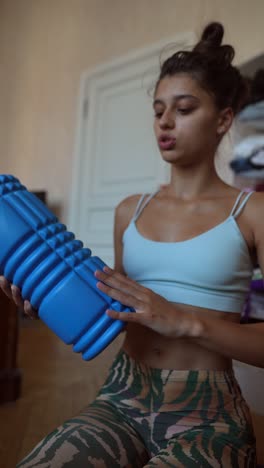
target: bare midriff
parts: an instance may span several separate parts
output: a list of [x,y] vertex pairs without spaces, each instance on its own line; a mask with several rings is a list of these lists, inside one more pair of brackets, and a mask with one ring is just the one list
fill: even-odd
[[[224,370],[232,368],[232,360],[219,352],[215,352],[197,343],[195,338],[169,338],[138,324],[128,323],[126,331],[126,336],[123,345],[123,349],[134,359],[151,367],[165,369],[192,370],[197,369]],[[183,304],[175,304],[178,310],[180,309],[187,313],[195,313],[197,317],[204,317],[208,316],[239,323],[240,317],[240,313],[221,312],[214,310],[199,308]]]

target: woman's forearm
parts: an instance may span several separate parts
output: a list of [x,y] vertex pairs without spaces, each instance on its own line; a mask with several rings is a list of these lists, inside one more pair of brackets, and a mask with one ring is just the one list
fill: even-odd
[[226,320],[213,318],[198,318],[193,315],[191,327],[192,331],[190,335],[194,337],[195,341],[199,344],[209,349],[236,360],[259,367],[264,368],[264,323],[250,324],[244,324],[234,323]]

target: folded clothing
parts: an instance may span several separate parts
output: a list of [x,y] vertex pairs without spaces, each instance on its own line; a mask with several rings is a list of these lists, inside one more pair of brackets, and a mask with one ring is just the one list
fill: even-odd
[[231,160],[230,165],[232,169],[235,173],[243,173],[243,176],[249,177],[253,177],[257,178],[262,179],[264,178],[264,135],[251,135],[246,137],[237,144],[234,149],[234,158]]

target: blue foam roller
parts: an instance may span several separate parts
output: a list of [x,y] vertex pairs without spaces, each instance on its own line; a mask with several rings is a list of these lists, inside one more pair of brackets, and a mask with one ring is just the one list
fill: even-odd
[[88,360],[92,359],[107,347],[123,329],[125,325],[123,321],[110,319],[105,313],[106,309],[110,308],[117,311],[130,312],[134,310],[114,300],[101,291],[96,286],[97,280],[94,275],[95,270],[102,269],[106,265],[99,257],[93,256],[91,250],[83,247],[83,243],[75,238],[74,234],[68,231],[65,225],[60,223],[55,215],[36,196],[31,193],[13,175],[0,175],[0,274],[5,276],[9,281],[19,287],[24,300],[29,300],[33,307],[38,310],[39,316],[56,335],[62,339],[65,343],[73,346],[73,352],[82,353],[83,359]]

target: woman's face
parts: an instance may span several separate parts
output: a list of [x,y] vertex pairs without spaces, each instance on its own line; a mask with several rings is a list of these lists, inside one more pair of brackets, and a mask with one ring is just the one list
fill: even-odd
[[213,97],[200,86],[197,81],[187,74],[182,73],[173,76],[169,76],[162,79],[157,87],[153,102],[154,114],[154,129],[158,145],[163,158],[167,162],[174,163],[178,166],[189,166],[205,160],[205,158],[212,160],[218,144],[221,133],[225,133],[223,125],[224,121],[222,113],[217,109]]

